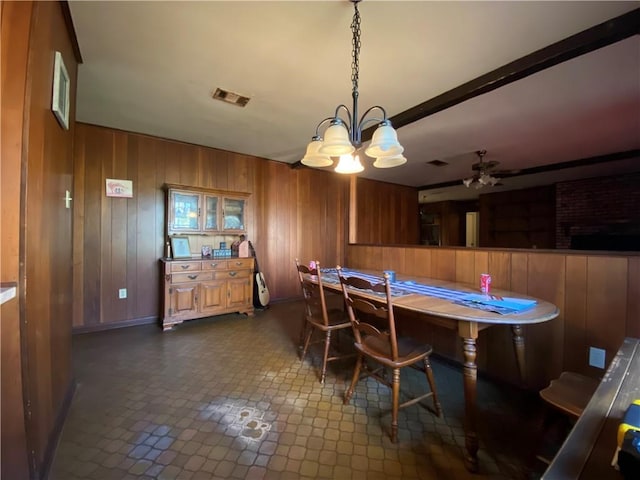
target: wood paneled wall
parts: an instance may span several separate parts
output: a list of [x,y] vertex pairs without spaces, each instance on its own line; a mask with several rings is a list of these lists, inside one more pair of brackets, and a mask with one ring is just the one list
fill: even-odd
[[[74,301],[73,326],[78,332],[156,320],[160,310],[160,284],[158,259],[162,256],[165,243],[165,202],[163,186],[168,183],[249,193],[247,224],[247,233],[254,246],[272,298],[276,301],[301,296],[294,266],[295,257],[305,262],[314,259],[328,266],[343,262],[348,234],[350,189],[354,187],[350,177],[316,169],[302,168],[294,169],[288,164],[235,153],[91,125],[78,123],[76,127],[74,177]],[[378,182],[357,180],[358,216],[357,236],[383,243],[416,243],[418,236],[417,193],[415,189]],[[105,197],[105,178],[129,179],[133,181],[134,196],[130,199]],[[128,299],[118,299],[119,288],[128,288]]]
[[[273,300],[284,299],[300,295],[293,265],[296,256],[305,261],[314,258],[328,264],[337,264],[345,255],[349,178],[328,172],[306,168],[292,169],[288,164],[91,125],[77,124],[75,162],[74,288],[75,292],[74,327],[81,330],[127,325],[132,322],[153,321],[159,316],[160,284],[158,260],[162,255],[165,242],[165,212],[164,183],[171,183],[249,193],[247,225],[248,237],[256,248],[258,258]],[[105,197],[105,177],[133,180],[134,196],[130,199]],[[118,288],[128,288],[128,299],[118,300]]]
[[[0,281],[17,283],[20,277],[19,268],[20,221],[20,197],[24,106],[27,70],[29,36],[33,4],[29,2],[1,2],[0,6],[2,23],[1,30],[2,92],[1,119],[1,150],[0,179],[1,183],[0,196],[2,244],[0,251]],[[0,478],[28,478],[29,474],[23,402],[23,386],[21,372],[22,364],[21,360],[20,313],[18,299],[14,299],[2,305],[0,314],[1,326],[1,406],[0,421],[1,441]]]
[[354,202],[351,207],[351,225],[354,229],[350,237],[350,243],[391,244],[399,244],[412,245],[420,243],[419,232],[418,190],[415,188],[402,186],[360,178],[356,178],[354,184],[352,195]]
[[549,185],[524,189],[484,194],[479,196],[479,216],[480,220],[479,241],[481,246],[487,248],[528,248],[551,249],[556,248],[555,239],[555,185]]
[[[45,478],[73,389],[71,356],[72,268],[72,213],[65,206],[65,190],[72,191],[72,161],[77,63],[62,4],[58,2],[2,2],[2,118],[3,232],[2,279],[17,281],[19,332],[15,331],[16,323],[15,308],[7,319],[3,308],[2,340],[3,344],[2,435],[2,478]],[[54,57],[56,51],[61,52],[70,78],[70,130],[62,128],[51,110]],[[14,381],[11,388],[5,392],[5,368],[13,366],[11,377],[21,377],[22,389],[17,391],[19,381]],[[5,366],[6,352],[20,357],[12,357]],[[12,405],[16,408],[7,413],[4,408]],[[19,226],[15,225],[15,215],[19,215]],[[5,208],[12,209],[6,220]],[[4,149],[5,141],[11,147],[8,151]],[[5,220],[9,221],[9,228],[5,230]],[[24,457],[29,467],[25,472]]]
[[[588,354],[590,346],[606,349],[606,364],[611,361],[626,335],[640,338],[640,255],[586,253],[580,254],[576,252],[472,249],[435,247],[393,247],[358,245],[349,245],[345,264],[350,267],[380,270],[393,269],[400,273],[479,285],[479,273],[490,272],[495,287],[525,294],[551,302],[560,308],[560,316],[549,322],[525,328],[527,366],[526,386],[532,389],[539,389],[563,370],[570,370],[597,377],[602,376],[605,371],[588,366]],[[518,379],[509,328],[494,326],[482,332],[478,340],[478,364],[480,369],[495,377],[517,385]],[[418,332],[434,345],[436,352],[462,362],[461,345],[455,332],[443,330],[421,322],[419,318],[409,318],[406,327]]]

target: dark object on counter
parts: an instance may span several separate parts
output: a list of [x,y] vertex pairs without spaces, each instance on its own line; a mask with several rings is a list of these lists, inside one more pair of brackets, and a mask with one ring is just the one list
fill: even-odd
[[628,430],[625,434],[621,449],[618,455],[618,465],[625,480],[637,480],[640,476],[640,431],[636,430]]

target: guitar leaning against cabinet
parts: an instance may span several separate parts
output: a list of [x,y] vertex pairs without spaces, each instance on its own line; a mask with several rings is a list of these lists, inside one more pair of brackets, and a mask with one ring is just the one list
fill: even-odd
[[260,270],[255,250],[251,242],[248,241],[249,248],[254,258],[254,271],[255,275],[253,287],[253,303],[255,308],[266,308],[268,305],[270,300],[270,296],[263,273]]

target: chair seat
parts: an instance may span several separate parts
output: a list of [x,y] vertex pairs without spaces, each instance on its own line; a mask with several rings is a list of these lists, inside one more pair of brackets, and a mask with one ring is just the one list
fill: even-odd
[[573,372],[563,372],[558,379],[552,380],[549,386],[540,391],[540,396],[548,403],[562,411],[575,417],[579,417],[582,413],[599,384],[598,380]]
[[327,312],[328,320],[328,325],[325,325],[322,319],[318,319],[311,317],[306,319],[309,323],[313,324],[313,326],[323,331],[330,330],[345,328],[350,328],[351,326],[350,321],[347,315],[344,311],[336,309],[332,309]]
[[362,353],[370,357],[381,364],[391,368],[402,368],[421,360],[432,353],[432,346],[420,343],[408,337],[397,337],[398,357],[397,361],[393,361],[389,342],[382,339],[379,337],[369,336],[364,338],[363,343],[355,343],[355,348]]
[[[343,276],[341,267],[337,266],[337,270],[354,337],[354,346],[358,354],[351,383],[344,395],[344,403],[348,404],[358,382],[366,377],[370,377],[391,388],[391,442],[396,443],[398,439],[398,413],[399,409],[416,404],[429,397],[432,399],[434,408],[430,410],[437,416],[441,416],[441,408],[437,395],[434,377],[429,357],[432,351],[431,346],[417,341],[410,337],[397,336],[389,276],[386,272],[383,282],[374,284],[363,278]],[[400,402],[401,386],[401,370],[405,367],[416,367],[424,373],[430,390],[424,394],[413,395],[406,401]],[[385,301],[381,300],[373,302],[358,295],[350,296],[350,290],[383,293]],[[367,359],[377,364],[373,368],[368,364]],[[421,360],[423,367],[415,365]],[[365,372],[361,378],[361,371]]]

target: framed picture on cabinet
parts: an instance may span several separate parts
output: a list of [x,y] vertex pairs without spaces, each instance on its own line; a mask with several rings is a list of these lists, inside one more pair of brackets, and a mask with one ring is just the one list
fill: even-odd
[[191,258],[191,254],[189,242],[189,237],[175,237],[171,237],[171,246],[174,259],[185,258]]
[[70,90],[70,79],[60,51],[56,51],[54,61],[52,100],[52,110],[61,125],[65,130],[69,129]]

